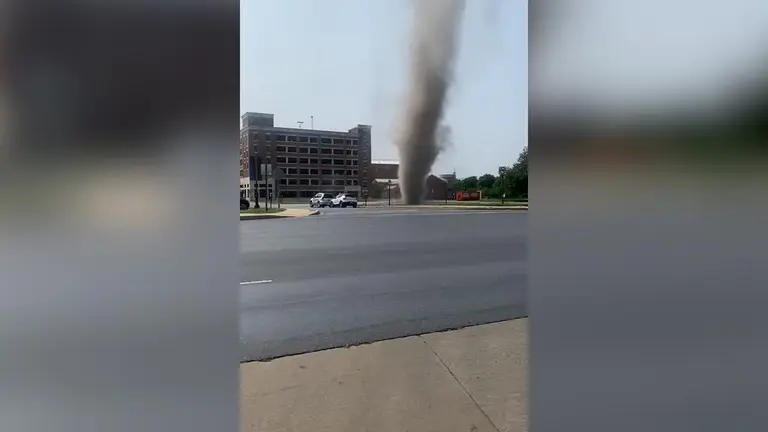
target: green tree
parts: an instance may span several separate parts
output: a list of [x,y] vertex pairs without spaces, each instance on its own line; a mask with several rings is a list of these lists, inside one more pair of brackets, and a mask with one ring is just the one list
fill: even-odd
[[478,178],[475,176],[469,176],[471,177],[464,178],[462,181],[462,185],[464,190],[473,190],[478,188]]
[[517,161],[510,169],[505,171],[505,183],[508,197],[513,198],[528,198],[528,149],[526,145],[520,154]]
[[478,187],[482,189],[491,189],[494,185],[496,178],[493,174],[485,174],[479,178],[478,181]]

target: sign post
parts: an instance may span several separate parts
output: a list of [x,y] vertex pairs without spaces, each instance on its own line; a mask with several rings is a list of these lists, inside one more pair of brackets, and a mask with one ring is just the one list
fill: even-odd
[[260,208],[259,205],[258,188],[257,183],[260,176],[260,171],[261,159],[257,156],[249,156],[249,185],[250,197],[255,203],[254,209]]
[[274,189],[274,195],[277,200],[277,208],[280,209],[281,201],[281,197],[279,189],[279,185],[280,181],[283,177],[284,173],[278,166],[272,170],[272,177],[275,184]]

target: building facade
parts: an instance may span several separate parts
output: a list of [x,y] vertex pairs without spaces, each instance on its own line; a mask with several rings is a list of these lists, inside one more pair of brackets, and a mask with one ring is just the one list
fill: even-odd
[[[399,163],[396,161],[373,161],[369,170],[370,174],[369,181],[371,185],[371,192],[370,197],[373,199],[385,199],[389,198],[398,200],[402,198],[399,186]],[[453,181],[437,175],[431,174],[426,178],[425,191],[425,199],[430,200],[436,200],[453,199],[455,193],[453,190]]]
[[[259,156],[267,174],[255,183],[259,198],[265,198],[270,190],[285,198],[310,198],[318,192],[337,193],[352,193],[361,196],[368,193],[371,158],[371,126],[359,124],[346,132],[309,129],[275,127],[273,114],[248,112],[242,115],[240,142],[240,195],[253,199],[250,195],[250,156]],[[282,178],[276,179],[274,173],[279,169],[283,173]]]

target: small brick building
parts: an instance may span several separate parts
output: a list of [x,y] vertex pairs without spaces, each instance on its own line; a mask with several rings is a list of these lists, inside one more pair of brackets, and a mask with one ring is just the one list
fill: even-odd
[[[391,187],[391,195],[392,199],[401,199],[401,194],[398,179],[399,162],[394,161],[372,161],[369,173],[369,183],[371,185],[369,198],[374,199],[384,199],[388,197],[387,187]],[[452,188],[452,181],[441,176],[430,174],[426,182],[426,200],[437,200],[452,199],[454,192]]]

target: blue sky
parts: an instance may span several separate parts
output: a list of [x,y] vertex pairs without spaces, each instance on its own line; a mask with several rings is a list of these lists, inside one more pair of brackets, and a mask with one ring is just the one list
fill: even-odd
[[[397,159],[397,151],[393,144],[395,122],[403,104],[408,66],[408,41],[411,12],[410,0],[241,0],[241,111],[272,112],[278,126],[295,127],[300,119],[308,129],[312,115],[316,129],[346,130],[360,123],[373,125],[373,159]],[[496,172],[498,165],[511,165],[527,142],[527,0],[469,0],[464,18],[455,84],[451,93],[445,121],[452,129],[453,145],[437,161],[433,171],[448,172],[455,170],[462,177]]]

